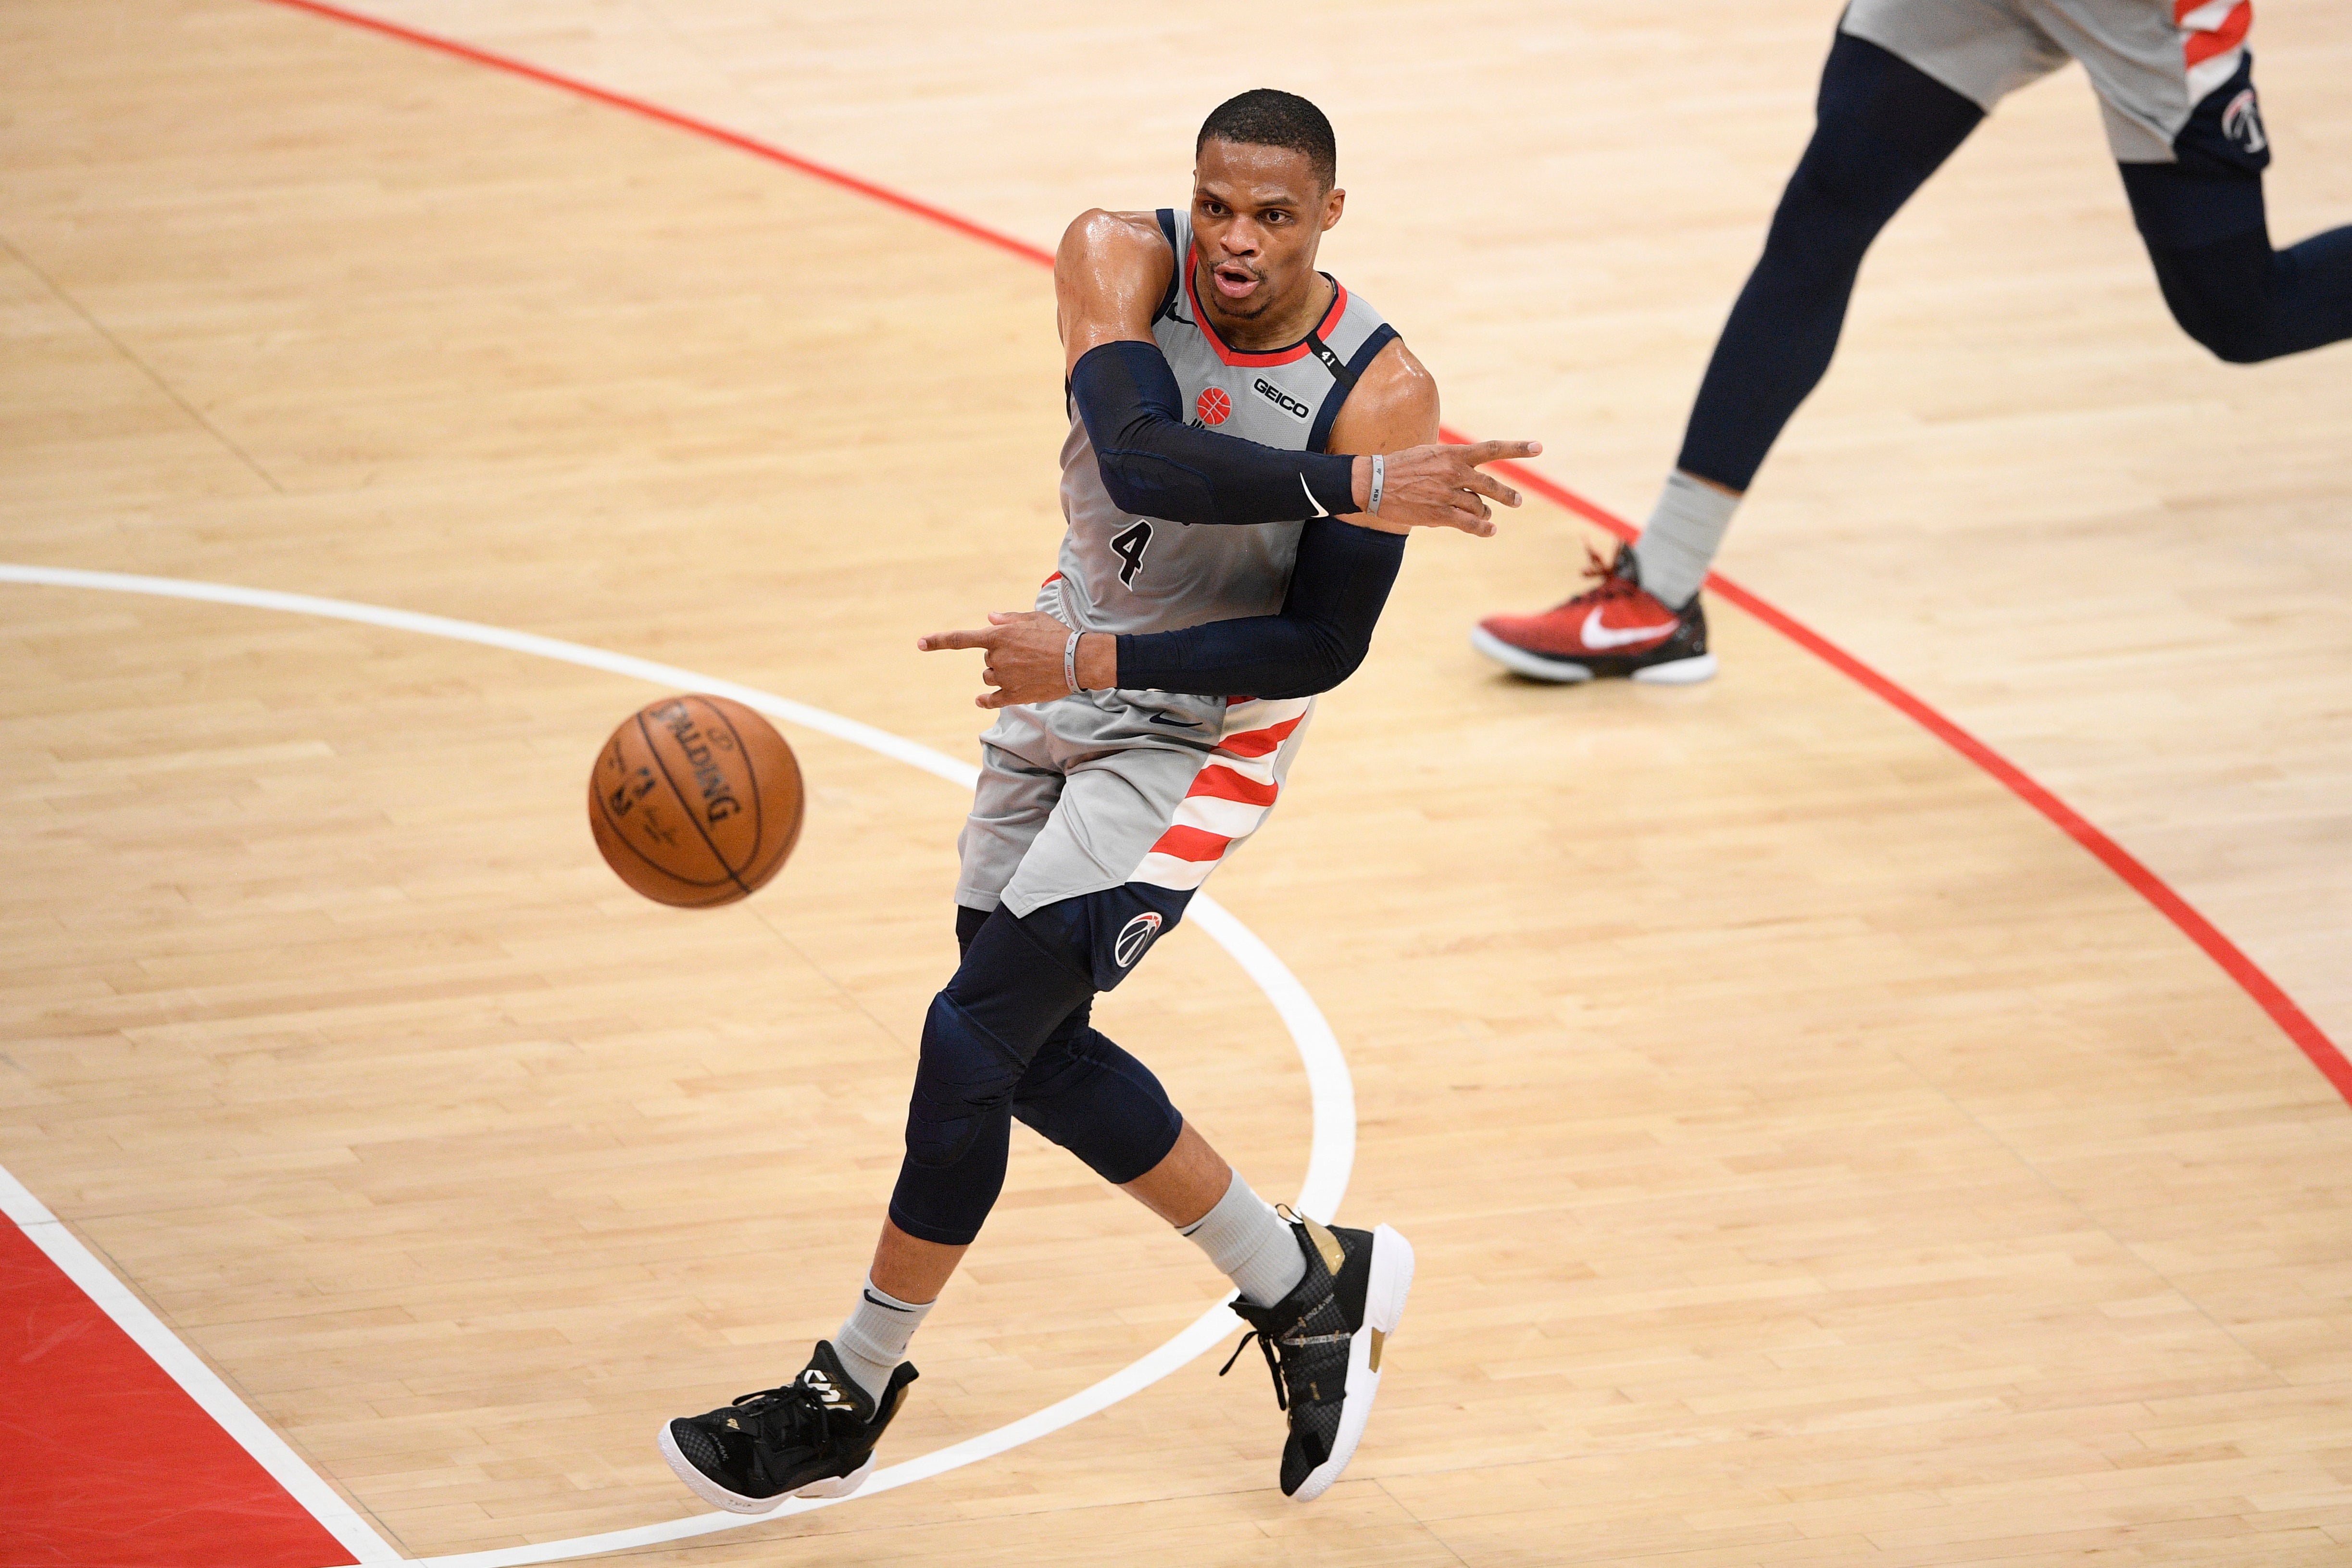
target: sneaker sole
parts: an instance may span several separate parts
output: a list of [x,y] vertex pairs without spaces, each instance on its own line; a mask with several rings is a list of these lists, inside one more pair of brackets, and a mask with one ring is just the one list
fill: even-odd
[[1329,1488],[1349,1464],[1367,1426],[1381,1373],[1379,1363],[1387,1340],[1401,1321],[1413,1279],[1415,1261],[1412,1245],[1398,1232],[1383,1223],[1374,1232],[1373,1253],[1367,1287],[1364,1321],[1352,1336],[1341,1416],[1330,1457],[1308,1474],[1291,1499],[1300,1503],[1315,1500]]
[[[1482,627],[1475,627],[1469,639],[1475,650],[1523,678],[1558,684],[1583,683],[1597,679],[1590,666],[1561,658],[1531,653],[1500,639]],[[1693,684],[1708,679],[1717,673],[1717,659],[1711,653],[1643,667],[1631,672],[1630,679],[1637,682],[1672,685]]]
[[702,1473],[684,1457],[672,1436],[669,1422],[664,1422],[657,1433],[657,1448],[678,1479],[701,1500],[723,1510],[754,1517],[774,1512],[789,1499],[835,1499],[849,1496],[861,1487],[876,1467],[876,1457],[870,1454],[858,1468],[842,1477],[823,1479],[792,1491],[763,1499],[735,1493]]

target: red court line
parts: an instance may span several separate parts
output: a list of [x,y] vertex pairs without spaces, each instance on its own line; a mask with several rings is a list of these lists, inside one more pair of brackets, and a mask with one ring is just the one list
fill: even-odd
[[[1707,588],[1809,650],[1924,727],[1992,776],[2113,870],[2200,947],[2259,1005],[2347,1101],[2352,1101],[2352,1064],[2310,1017],[2263,970],[2161,878],[2015,764],[1920,698],[1777,607],[1719,574],[1709,574]],[[1625,540],[1637,531],[1629,522],[1516,462],[1494,464],[1520,484]]]
[[276,4],[354,26],[619,108],[723,144],[920,217],[1028,260],[1050,267],[1053,257],[1045,250],[931,205],[788,151],[667,108],[462,43],[314,0],[270,0]]
[[[1720,596],[1790,638],[1908,716],[1984,770],[2107,866],[2213,959],[2269,1016],[2347,1101],[2352,1103],[2352,1063],[2277,984],[2163,879],[2014,764],[1911,692],[1771,605],[1719,575],[1710,574],[1706,584]],[[1042,266],[1053,265],[1049,252],[942,208],[705,121],[524,62],[314,0],[269,0],[276,4],[350,24],[619,108],[757,156],[898,209]],[[1528,489],[1624,539],[1635,531],[1626,521],[1518,463],[1496,465]],[[1459,442],[1465,438],[1448,429],[1444,438]]]
[[352,1555],[12,1221],[0,1215],[0,1563],[14,1568],[312,1568],[352,1562]]

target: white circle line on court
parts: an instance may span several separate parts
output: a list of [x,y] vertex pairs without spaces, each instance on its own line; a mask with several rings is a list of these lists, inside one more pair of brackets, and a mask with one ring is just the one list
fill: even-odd
[[[683,690],[723,695],[793,725],[833,736],[970,789],[978,777],[975,766],[865,723],[744,685],[632,656],[489,625],[342,600],[199,581],[0,563],[0,583],[133,594],[291,613],[416,633],[542,657]],[[888,1491],[1008,1451],[1099,1412],[1174,1372],[1220,1341],[1234,1322],[1223,1300],[1146,1356],[1075,1394],[988,1433],[877,1471],[851,1499],[792,1500],[774,1512],[756,1517],[714,1512],[569,1540],[414,1560],[430,1568],[513,1568],[668,1542],[751,1525]],[[20,1184],[0,1169],[0,1207],[362,1563],[406,1562]],[[1352,1171],[1357,1126],[1351,1078],[1331,1027],[1306,989],[1266,945],[1240,921],[1205,895],[1195,895],[1186,912],[1266,994],[1291,1036],[1308,1079],[1312,1108],[1311,1150],[1297,1206],[1325,1218],[1336,1215]]]

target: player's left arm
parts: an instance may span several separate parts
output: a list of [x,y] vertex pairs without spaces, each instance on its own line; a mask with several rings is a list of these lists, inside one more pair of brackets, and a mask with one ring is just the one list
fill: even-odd
[[[1168,632],[1118,636],[1090,632],[1079,637],[1073,663],[1079,689],[1143,689],[1209,696],[1301,697],[1331,689],[1360,668],[1399,569],[1410,525],[1360,514],[1312,519],[1305,522],[1285,605],[1276,615],[1230,619]],[[1388,345],[1366,371],[1335,421],[1329,448],[1336,454],[1383,452],[1438,441],[1439,405],[1433,379],[1400,340]],[[1068,693],[1069,630],[1049,615],[1024,612],[992,615],[988,630],[940,634],[919,641],[921,648],[980,647],[988,655],[982,682],[993,689],[975,700],[984,710],[1053,700]]]
[[[1311,695],[1338,687],[1360,667],[1399,570],[1410,525],[1359,512],[1305,523],[1285,604],[1276,616],[1237,618],[1165,632],[1116,637],[1115,685],[1213,696],[1251,695],[1281,699]],[[1361,375],[1334,422],[1328,449],[1337,454],[1381,453],[1439,442],[1440,402],[1433,377],[1401,339],[1387,345]],[[1082,684],[1100,668],[1090,661],[1078,669]]]

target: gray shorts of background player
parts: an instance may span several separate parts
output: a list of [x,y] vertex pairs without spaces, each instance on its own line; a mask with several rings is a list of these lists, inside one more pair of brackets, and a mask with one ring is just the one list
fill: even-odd
[[[2071,58],[2036,18],[2116,11],[2144,19],[2161,8],[2141,3],[2054,5],[2017,0],[1855,0],[1835,38],[1820,83],[1817,128],[1780,203],[1761,257],[1733,307],[1696,398],[1676,467],[1734,491],[1745,491],[1790,417],[1828,369],[1862,258],[1883,226],[1973,130],[1998,96]],[[2254,363],[2352,337],[2352,227],[2338,228],[2275,252],[2268,237],[2261,177],[2270,155],[2252,84],[2250,55],[2237,49],[2231,72],[2190,103],[2180,32],[2168,26],[2129,50],[2098,49],[2073,30],[2099,88],[2125,187],[2168,306],[2189,336],[2229,363]]]

